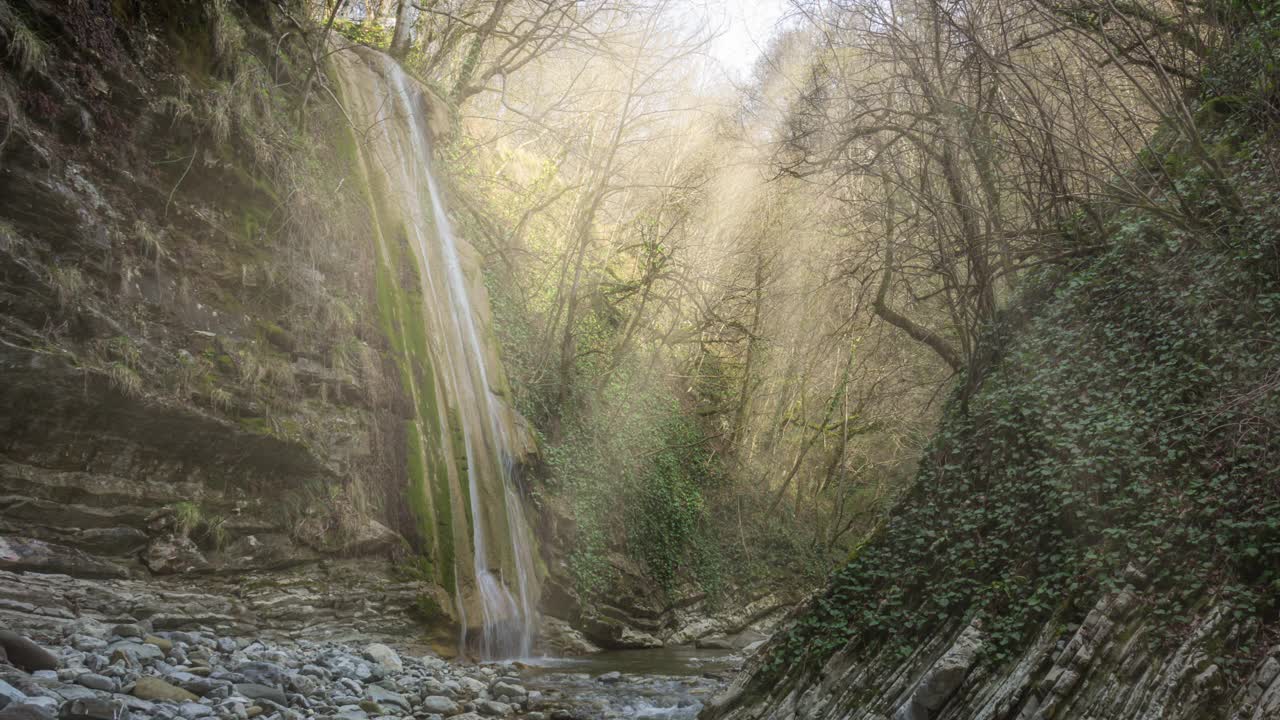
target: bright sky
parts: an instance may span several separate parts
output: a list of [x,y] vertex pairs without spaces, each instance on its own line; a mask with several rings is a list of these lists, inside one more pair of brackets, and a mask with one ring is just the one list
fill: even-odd
[[776,24],[787,11],[787,0],[701,0],[705,4],[708,16],[721,27],[725,27],[725,33],[717,38],[711,48],[711,56],[721,64],[734,80],[744,80],[748,77],[755,62],[766,46]]

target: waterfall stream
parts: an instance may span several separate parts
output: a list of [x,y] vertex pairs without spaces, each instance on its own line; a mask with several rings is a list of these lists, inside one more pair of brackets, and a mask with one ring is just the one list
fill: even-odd
[[[421,87],[392,59],[380,53],[354,48],[337,61],[353,126],[364,135],[359,149],[369,176],[384,258],[397,258],[392,242],[403,237],[420,276],[422,322],[434,374],[431,380],[417,379],[412,385],[436,384],[441,403],[435,413],[420,411],[416,427],[430,457],[432,441],[445,446],[436,474],[426,477],[428,487],[448,482],[453,499],[470,519],[470,534],[458,533],[471,550],[456,556],[454,597],[462,629],[461,645],[487,659],[530,656],[536,632],[536,579],[531,538],[515,478],[519,424],[509,403],[500,395],[504,386],[495,348],[484,327],[489,309],[473,251],[455,234],[432,165],[428,108]],[[431,388],[415,387],[415,396],[430,397]],[[437,527],[447,509],[435,507]],[[468,573],[461,555],[472,556]],[[440,432],[422,432],[437,422]]]

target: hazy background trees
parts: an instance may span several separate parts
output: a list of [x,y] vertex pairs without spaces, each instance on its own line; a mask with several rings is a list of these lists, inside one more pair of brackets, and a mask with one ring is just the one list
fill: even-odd
[[[1182,134],[1199,137],[1186,89],[1206,56],[1230,34],[1232,12],[1215,5],[1014,0],[794,0],[748,79],[726,80],[707,55],[717,24],[696,5],[675,0],[385,0],[345,14],[344,33],[391,49],[447,102],[458,121],[452,142],[437,150],[451,170],[453,205],[469,240],[486,256],[496,324],[518,405],[543,435],[551,475],[534,493],[566,523],[578,589],[600,593],[629,571],[643,573],[669,590],[691,581],[710,589],[793,572],[816,580],[866,535],[907,480],[951,382],[976,382],[988,364],[983,343],[1033,273],[1095,252],[1107,223],[1098,199],[1150,208],[1176,220],[1180,209],[1147,194],[1165,170],[1156,163],[1132,165],[1172,106]],[[1206,174],[1217,178],[1212,150],[1198,154]]]

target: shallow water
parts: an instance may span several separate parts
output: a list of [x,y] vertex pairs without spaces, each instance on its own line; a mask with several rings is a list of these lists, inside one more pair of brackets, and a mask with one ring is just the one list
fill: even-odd
[[574,658],[541,658],[528,661],[521,673],[528,689],[542,691],[549,706],[569,709],[577,718],[596,720],[667,718],[674,720],[693,720],[706,701],[726,684],[730,676],[741,664],[741,658],[727,651],[673,648],[647,650],[612,651]]

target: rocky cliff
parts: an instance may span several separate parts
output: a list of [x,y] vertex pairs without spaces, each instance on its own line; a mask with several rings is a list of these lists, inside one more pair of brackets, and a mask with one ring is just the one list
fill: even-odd
[[[396,364],[395,343],[381,323],[370,202],[360,186],[356,150],[318,30],[287,4],[41,2],[6,2],[0,20],[9,49],[3,84],[4,132],[0,158],[0,560],[6,624],[39,626],[85,613],[106,618],[150,618],[167,629],[202,625],[335,634],[408,632],[446,648],[455,643],[455,607],[422,534],[406,459],[404,421],[415,413]],[[364,621],[382,613],[376,629]]]

